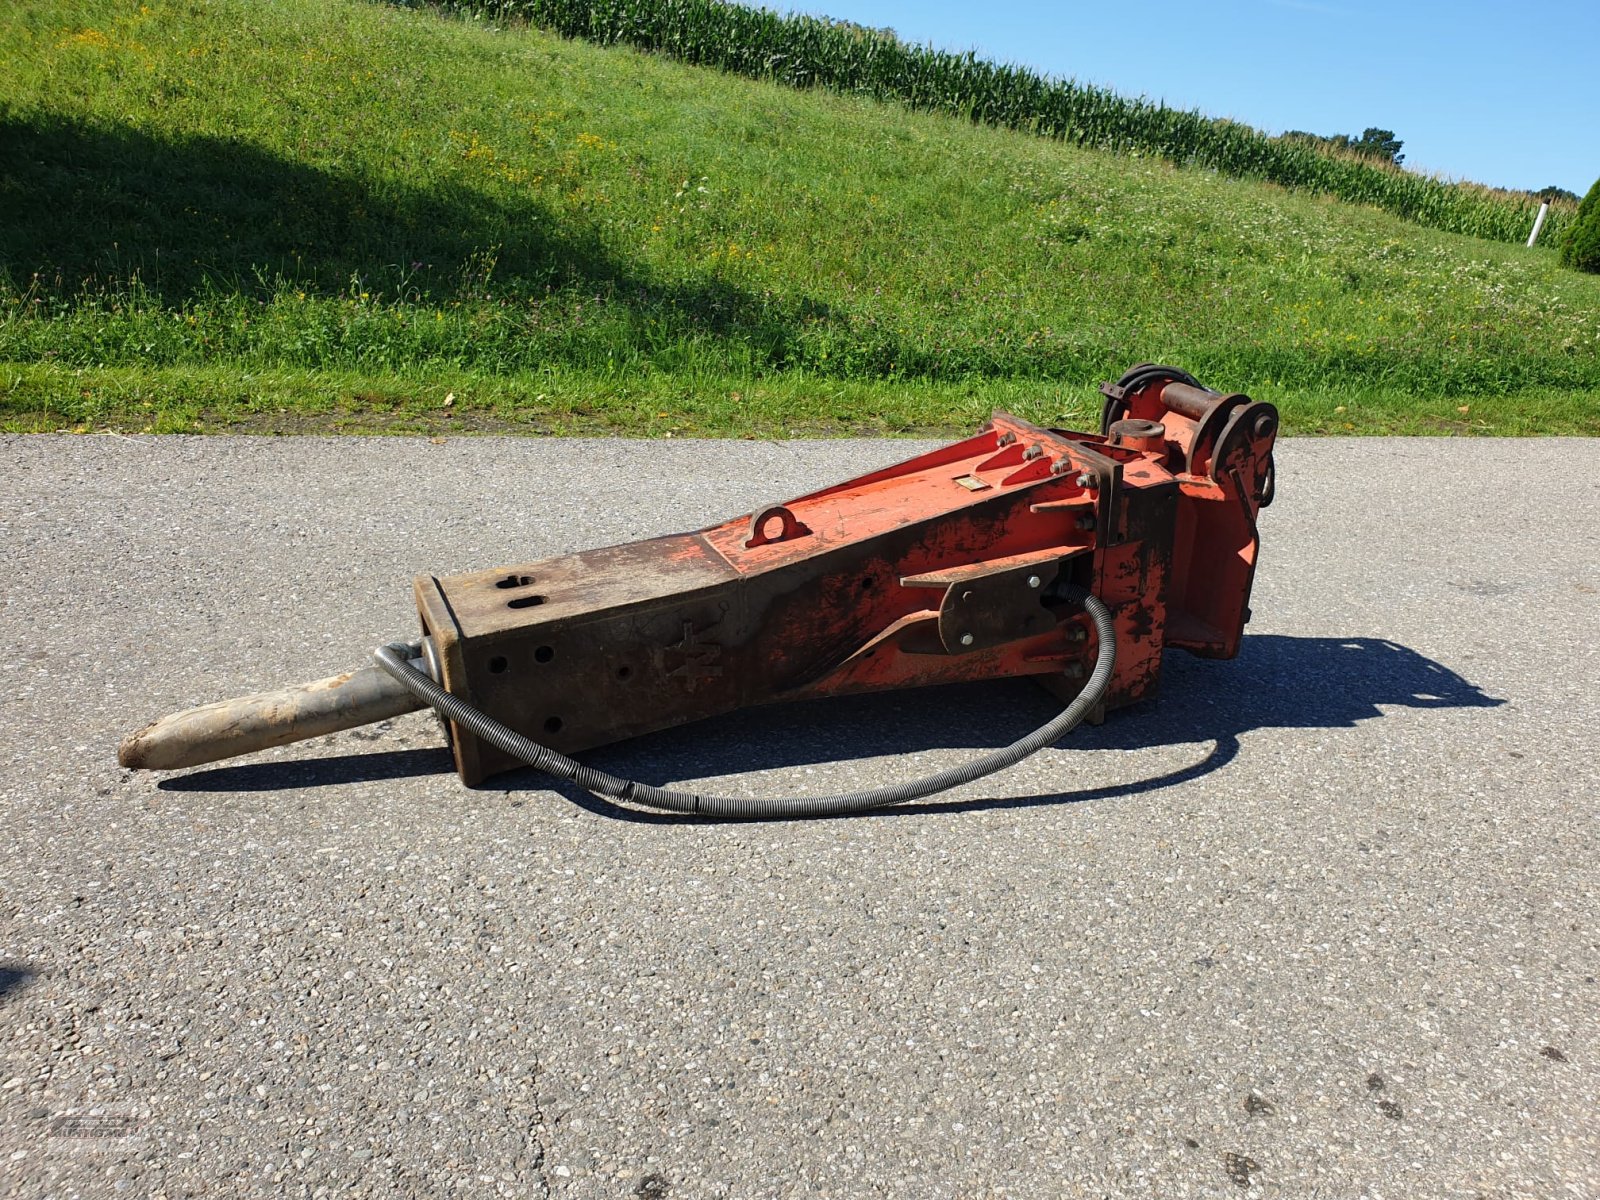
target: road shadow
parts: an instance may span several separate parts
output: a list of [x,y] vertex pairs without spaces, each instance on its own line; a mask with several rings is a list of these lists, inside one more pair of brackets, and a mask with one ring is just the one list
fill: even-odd
[[451,757],[441,742],[440,746],[389,751],[329,755],[324,757],[266,762],[236,762],[161,779],[156,786],[163,790],[181,792],[257,792],[375,782],[437,774],[454,770]]
[[[315,296],[379,295],[421,303],[511,298],[524,301],[566,292],[624,315],[626,329],[607,328],[607,337],[633,340],[639,354],[699,333],[738,342],[741,355],[757,365],[777,368],[788,364],[804,326],[836,320],[822,302],[753,293],[717,278],[666,284],[608,251],[597,224],[581,215],[555,213],[526,188],[513,201],[433,172],[426,186],[389,177],[376,179],[319,168],[239,139],[199,135],[159,135],[124,125],[0,111],[0,281],[45,303],[68,303],[103,291],[122,298],[130,287],[156,303],[175,308],[220,293],[261,300],[296,289]],[[563,339],[550,338],[548,351],[558,352]]]
[[[1360,722],[1383,718],[1388,708],[1485,708],[1504,704],[1452,670],[1400,644],[1385,639],[1247,636],[1236,659],[1220,662],[1173,651],[1164,657],[1161,697],[1109,714],[1101,726],[1082,725],[1059,744],[1082,750],[1134,750],[1165,745],[1211,745],[1196,761],[1177,770],[1130,784],[1070,789],[1043,794],[919,802],[856,815],[864,819],[1050,805],[1129,797],[1197,780],[1229,764],[1240,752],[1241,735],[1262,728],[1352,728]],[[958,746],[990,748],[1008,744],[1051,718],[1059,707],[1044,691],[1021,680],[997,682],[757,709],[683,730],[658,733],[586,754],[585,763],[615,775],[660,785],[672,780],[876,757]],[[690,818],[633,809],[562,784],[554,789],[593,812],[631,821],[674,822]],[[512,786],[551,787],[531,770],[504,775]]]
[[[1165,745],[1212,745],[1195,763],[1136,783],[1038,794],[924,802],[862,815],[872,817],[1026,807],[1127,797],[1196,780],[1223,767],[1240,753],[1241,735],[1262,728],[1347,728],[1385,716],[1389,708],[1486,708],[1504,704],[1445,666],[1395,642],[1380,639],[1257,635],[1244,638],[1238,658],[1222,663],[1171,652],[1164,661],[1163,698],[1112,713],[1101,726],[1081,726],[1061,744],[1086,750],[1129,750]],[[586,753],[585,764],[616,775],[659,785],[678,780],[958,748],[986,749],[1006,745],[1050,719],[1058,707],[1046,693],[1023,680],[839,698],[750,710]],[[187,791],[249,791],[320,786],[449,770],[449,758],[441,748],[226,766],[161,781],[160,788]],[[554,790],[592,812],[628,821],[662,823],[709,820],[632,809],[524,769],[496,777],[484,786],[509,792]]]
[[38,973],[26,965],[14,963],[0,963],[0,1003],[5,1002],[28,985]]

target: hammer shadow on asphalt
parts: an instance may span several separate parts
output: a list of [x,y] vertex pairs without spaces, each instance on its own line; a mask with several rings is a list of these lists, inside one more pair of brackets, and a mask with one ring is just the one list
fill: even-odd
[[[1241,735],[1263,728],[1351,728],[1366,720],[1394,718],[1387,709],[1487,708],[1504,704],[1452,670],[1400,644],[1385,639],[1308,637],[1248,635],[1233,661],[1203,661],[1177,651],[1164,657],[1161,698],[1110,713],[1102,726],[1082,725],[1058,745],[1066,749],[1130,751],[1162,746],[1211,743],[1211,750],[1191,765],[1137,782],[1030,795],[919,802],[857,815],[861,819],[1027,807],[1123,798],[1191,782],[1226,766],[1241,753]],[[1008,744],[1052,718],[1057,702],[1027,681],[1009,680],[755,708],[589,752],[582,757],[587,765],[652,784],[957,748],[987,749]],[[441,747],[224,766],[166,779],[158,786],[177,791],[259,791],[398,779],[450,771],[450,759]],[[526,769],[497,776],[486,786],[503,791],[555,791],[590,812],[621,820],[649,823],[714,823],[717,819],[645,811],[617,804]],[[814,790],[836,790],[822,781]]]
[[[1040,794],[916,802],[832,819],[866,819],[1035,807],[1130,797],[1198,780],[1226,766],[1241,753],[1241,735],[1262,728],[1352,728],[1362,721],[1388,717],[1387,709],[1489,708],[1505,704],[1440,663],[1386,639],[1248,635],[1233,661],[1205,661],[1178,651],[1165,655],[1160,697],[1109,713],[1101,726],[1081,725],[1057,744],[1059,749],[1132,751],[1170,745],[1212,744],[1210,750],[1190,765],[1134,782]],[[1010,680],[751,710],[685,730],[665,731],[585,755],[585,762],[610,773],[651,783],[961,747],[987,749],[1008,744],[1048,720],[1058,709],[1055,699],[1025,681]],[[716,822],[720,819],[689,817],[632,808],[526,771],[504,776],[519,785],[556,791],[589,811],[622,820],[653,823]],[[858,781],[814,790],[835,790],[864,785]]]

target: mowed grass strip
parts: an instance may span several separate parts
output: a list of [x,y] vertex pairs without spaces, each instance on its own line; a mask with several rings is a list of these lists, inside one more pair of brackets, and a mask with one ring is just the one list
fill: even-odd
[[1084,423],[1098,407],[1093,385],[1138,361],[1172,361],[1215,386],[1278,402],[1295,432],[1600,432],[1600,280],[1557,269],[1553,253],[1431,232],[1375,210],[1097,152],[860,98],[800,92],[613,49],[352,0],[138,6],[66,0],[0,10],[0,42],[12,67],[0,103],[0,247],[0,420],[10,429],[473,429],[697,435],[957,431],[999,406],[1039,420]]
[[[791,373],[736,383],[684,380],[661,374],[608,381],[560,369],[508,375],[473,376],[457,371],[242,370],[232,366],[66,368],[50,364],[0,365],[0,390],[28,399],[5,414],[11,432],[244,433],[623,435],[654,437],[725,437],[944,436],[974,431],[997,407],[1046,426],[1097,428],[1102,400],[1095,388],[1028,380],[942,382],[841,380]],[[1458,403],[1458,398],[1425,398],[1334,390],[1316,394],[1285,395],[1256,390],[1280,404],[1286,427],[1300,434],[1494,435],[1589,434],[1600,430],[1592,413],[1576,413],[1571,392],[1543,388]]]

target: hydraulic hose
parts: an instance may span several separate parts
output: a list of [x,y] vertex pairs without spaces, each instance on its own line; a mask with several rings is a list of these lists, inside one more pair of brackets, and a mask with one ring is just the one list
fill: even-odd
[[1115,664],[1115,628],[1109,608],[1085,588],[1061,588],[1061,598],[1081,603],[1096,627],[1097,659],[1084,687],[1059,716],[1016,742],[918,780],[839,794],[768,799],[719,796],[657,787],[600,772],[524,737],[446,690],[426,674],[409,665],[416,648],[393,642],[375,651],[376,663],[410,692],[456,725],[542,772],[605,797],[676,813],[750,819],[787,819],[844,815],[906,803],[961,786],[1015,765],[1064,736],[1105,696]]

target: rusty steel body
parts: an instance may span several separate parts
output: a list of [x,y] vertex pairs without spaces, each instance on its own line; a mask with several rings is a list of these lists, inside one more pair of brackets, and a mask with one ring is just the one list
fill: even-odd
[[[566,754],[756,704],[1010,676],[1035,676],[1065,697],[1076,693],[1096,647],[1083,611],[1056,596],[1058,583],[1086,586],[1111,607],[1117,626],[1116,669],[1101,708],[1120,707],[1155,694],[1165,647],[1230,658],[1238,649],[1257,557],[1256,512],[1271,498],[1276,412],[1270,405],[1207,391],[1171,368],[1139,368],[1108,386],[1100,435],[1039,428],[1002,412],[973,438],[710,528],[497,569],[414,581],[431,672],[447,690],[536,741]],[[468,784],[519,764],[458,726],[450,729],[456,768]]]

